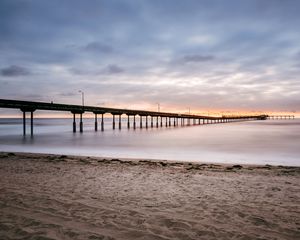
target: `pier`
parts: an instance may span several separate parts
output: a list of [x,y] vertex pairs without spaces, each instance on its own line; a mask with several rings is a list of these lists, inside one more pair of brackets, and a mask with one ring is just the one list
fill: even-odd
[[293,119],[296,117],[293,115],[268,115],[268,117],[266,118],[273,120],[284,120],[289,119]]
[[[79,132],[83,133],[83,114],[89,112],[94,114],[95,119],[95,123],[94,127],[95,131],[98,131],[98,116],[100,116],[100,130],[104,132],[104,114],[112,114],[112,129],[121,129],[122,125],[121,123],[123,115],[127,116],[127,128],[136,129],[137,124],[136,120],[136,116],[139,116],[139,124],[140,128],[147,128],[169,127],[186,126],[206,124],[215,124],[232,122],[237,121],[260,120],[265,120],[271,117],[266,114],[256,115],[215,116],[211,116],[188,114],[184,114],[164,112],[148,111],[141,110],[125,109],[78,105],[63,104],[42,102],[25,101],[0,99],[0,108],[20,109],[23,113],[23,135],[26,136],[26,115],[30,114],[30,135],[33,136],[34,116],[34,112],[38,110],[57,111],[70,112],[73,116],[73,120],[72,129],[74,133],[77,131],[76,115],[79,116]],[[150,124],[148,123],[150,118]]]

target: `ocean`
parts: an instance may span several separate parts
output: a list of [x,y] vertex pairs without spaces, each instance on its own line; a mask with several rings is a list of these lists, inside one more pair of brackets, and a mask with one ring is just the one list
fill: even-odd
[[[23,137],[22,119],[0,119],[0,151],[46,153],[93,156],[112,158],[128,158],[188,161],[211,163],[246,164],[262,164],[300,166],[300,119],[288,120],[248,121],[227,123],[186,126],[150,128],[139,128],[139,120],[137,116],[137,129],[127,129],[127,118],[122,119],[122,129],[112,130],[112,119],[105,118],[105,131],[94,131],[94,119],[84,119],[84,133],[72,133],[72,119],[34,119],[34,138],[29,137],[30,129],[28,118],[27,136]],[[115,125],[118,127],[118,120]],[[77,128],[79,124],[77,119]]]

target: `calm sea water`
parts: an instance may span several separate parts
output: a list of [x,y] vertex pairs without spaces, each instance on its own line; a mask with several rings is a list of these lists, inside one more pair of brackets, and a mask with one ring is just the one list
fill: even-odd
[[[126,127],[126,120],[122,124],[122,130],[112,130],[111,119],[105,119],[105,131],[94,132],[94,119],[84,119],[84,133],[72,133],[72,119],[34,119],[34,138],[22,136],[22,119],[0,119],[0,151],[9,151],[66,154],[111,157],[155,159],[224,163],[257,164],[289,165],[300,166],[300,120],[274,120],[241,122],[180,127],[170,127],[129,130]],[[31,130],[27,127],[27,134]]]

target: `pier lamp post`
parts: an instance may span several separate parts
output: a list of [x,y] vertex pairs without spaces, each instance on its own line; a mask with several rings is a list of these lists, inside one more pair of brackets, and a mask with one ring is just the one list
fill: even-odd
[[81,90],[77,91],[80,93],[81,93],[82,99],[82,105],[84,108],[84,92]]
[[160,112],[160,103],[157,103],[158,108],[158,112]]

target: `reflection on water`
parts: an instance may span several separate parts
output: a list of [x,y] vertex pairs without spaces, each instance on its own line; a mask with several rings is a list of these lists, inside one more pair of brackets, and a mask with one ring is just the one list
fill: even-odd
[[[265,164],[288,165],[300,166],[300,123],[299,119],[291,120],[276,120],[244,122],[195,126],[139,129],[127,129],[125,119],[122,125],[122,130],[112,130],[111,119],[105,119],[105,132],[93,130],[93,119],[84,119],[84,133],[72,133],[72,119],[35,119],[34,130],[35,134],[34,138],[27,137],[23,139],[22,132],[22,119],[0,119],[0,151],[36,152],[113,157],[159,159],[190,161],[230,163]],[[26,132],[30,133],[29,126]]]

